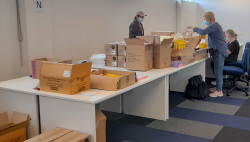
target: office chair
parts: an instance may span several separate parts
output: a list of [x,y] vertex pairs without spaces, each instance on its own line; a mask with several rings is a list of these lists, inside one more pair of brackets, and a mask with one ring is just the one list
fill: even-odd
[[[247,84],[247,86],[249,86],[250,76],[249,77],[250,73],[249,66],[250,62],[250,58],[248,57],[250,57],[248,53],[247,55],[247,52],[244,52],[242,58],[242,60],[235,62],[230,63],[227,65],[232,66],[242,67],[242,64],[243,58],[247,57],[248,63],[247,62],[248,71],[248,75],[245,75],[245,74],[240,77],[239,80],[239,81],[243,82]],[[245,45],[245,49],[248,48],[249,48],[250,44],[250,42],[247,42]]]
[[245,89],[237,87],[236,84],[237,80],[239,80],[239,78],[247,72],[248,60],[249,48],[245,48],[244,50],[243,57],[241,63],[237,64],[240,66],[234,66],[230,65],[224,66],[223,73],[223,74],[227,75],[231,75],[233,78],[233,87],[227,91],[227,96],[231,96],[228,94],[234,90],[238,90],[246,93],[246,96],[249,96],[248,92],[248,88],[245,88]]

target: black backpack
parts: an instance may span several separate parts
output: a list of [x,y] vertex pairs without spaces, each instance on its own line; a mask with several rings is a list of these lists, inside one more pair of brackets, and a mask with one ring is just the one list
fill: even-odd
[[202,100],[206,98],[209,94],[209,88],[208,88],[206,83],[202,80],[202,76],[201,75],[197,75],[192,77],[188,80],[188,83],[185,90],[185,94],[186,98],[191,100],[192,99],[202,99]]

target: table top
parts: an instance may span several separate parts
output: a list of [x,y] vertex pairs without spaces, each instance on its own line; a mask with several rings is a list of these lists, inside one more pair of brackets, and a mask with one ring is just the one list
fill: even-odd
[[[186,65],[180,68],[175,68],[171,67],[162,69],[154,69],[147,71],[143,72],[139,71],[136,71],[137,77],[138,79],[143,78],[134,84],[125,88],[115,91],[110,91],[94,89],[83,91],[73,95],[69,95],[57,93],[48,92],[35,90],[34,88],[39,84],[39,80],[37,79],[33,79],[29,77],[23,77],[6,81],[0,82],[0,88],[1,90],[5,90],[17,92],[24,93],[32,95],[36,95],[49,97],[66,100],[84,103],[93,104],[97,104],[104,101],[129,91],[135,88],[165,76],[167,76],[186,68],[205,61],[206,59],[198,61],[197,61],[188,65]],[[103,66],[93,66],[93,68],[100,68],[116,70],[128,71],[130,71],[125,68],[111,67]]]

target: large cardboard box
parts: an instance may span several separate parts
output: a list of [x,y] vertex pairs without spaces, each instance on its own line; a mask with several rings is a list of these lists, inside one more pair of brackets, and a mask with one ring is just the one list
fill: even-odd
[[118,67],[122,67],[126,68],[126,56],[118,56]]
[[[114,70],[96,69],[92,71],[91,76],[91,88],[99,89],[108,90],[112,91],[124,88],[137,82],[136,73],[134,72],[122,71]],[[105,76],[103,75],[108,73],[109,74],[119,75],[120,77]]]
[[41,134],[30,139],[25,141],[26,142],[89,142],[90,140],[90,135],[89,135],[82,133],[75,132],[75,131],[63,128],[54,128],[54,129],[47,131]]
[[127,65],[127,69],[134,70],[145,71],[149,70],[153,68],[153,44],[151,43],[147,43],[143,40],[141,39],[135,38],[133,39],[125,39],[125,40],[127,47],[127,61],[126,59]]
[[26,128],[28,124],[28,122],[32,119],[30,119],[28,114],[26,114],[18,112],[13,112],[10,120],[9,120],[7,111],[3,113],[0,113],[0,142],[22,142],[26,140]]
[[165,39],[161,40],[161,37],[159,36],[138,36],[138,38],[145,40],[147,42],[152,43],[152,41],[154,46],[153,49],[153,67],[158,69],[170,67],[171,65],[171,60],[172,42],[173,38]]
[[171,31],[153,31],[152,30],[151,35],[162,36],[174,36],[175,34],[175,32]]
[[118,56],[126,56],[126,44],[124,43],[120,44],[118,44]]
[[115,43],[109,43],[105,44],[105,54],[111,56],[117,56],[118,54],[118,44],[120,43],[117,42],[113,42]]
[[41,63],[40,76],[40,91],[44,91],[67,94],[75,94],[80,91],[84,90],[88,90],[90,87],[90,77],[91,67],[92,63],[90,62],[79,64],[69,64],[57,63],[47,62],[43,62]]
[[72,60],[63,59],[49,58],[38,58],[40,59],[36,59],[32,60],[32,78],[37,79],[39,79],[39,75],[40,67],[41,62],[46,61],[53,62],[62,63],[71,64],[72,62]]
[[105,66],[109,66],[116,67],[118,66],[118,58],[119,57],[115,56],[106,55],[105,64]]
[[195,61],[197,61],[208,58],[208,49],[198,49],[200,50],[196,50],[195,55]]

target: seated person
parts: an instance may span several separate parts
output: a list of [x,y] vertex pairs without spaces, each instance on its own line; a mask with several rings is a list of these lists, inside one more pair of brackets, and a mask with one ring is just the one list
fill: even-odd
[[225,58],[225,65],[227,65],[229,63],[238,61],[237,60],[240,48],[239,42],[237,40],[237,36],[233,30],[230,29],[226,31],[226,36],[228,51],[228,56],[229,57]]
[[[225,58],[224,64],[226,65],[232,62],[236,62],[237,60],[240,48],[239,42],[237,40],[237,34],[235,34],[235,33],[232,29],[228,29],[230,30],[227,30],[225,36],[226,34],[226,39],[228,50],[228,57]],[[214,74],[214,64],[215,63],[211,62],[211,67],[213,71]]]

